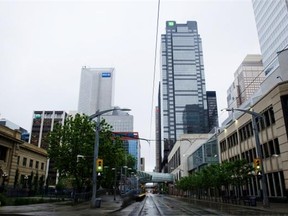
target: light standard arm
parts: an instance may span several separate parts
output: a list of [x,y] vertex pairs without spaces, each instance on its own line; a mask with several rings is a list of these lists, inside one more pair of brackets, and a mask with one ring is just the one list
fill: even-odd
[[235,108],[231,108],[231,109],[226,108],[221,110],[231,111],[234,112],[234,110],[243,112],[252,115],[252,126],[254,133],[255,140],[256,150],[257,155],[260,160],[260,165],[262,172],[262,182],[263,200],[263,207],[269,207],[270,205],[268,197],[266,180],[266,176],[264,172],[263,159],[262,153],[261,150],[259,135],[259,132],[257,127],[256,118],[262,118],[262,115],[253,111]]
[[115,110],[126,111],[130,111],[130,109],[126,109],[114,108],[115,109],[110,109],[101,111],[97,110],[96,113],[88,117],[91,120],[97,117],[96,127],[95,132],[95,138],[93,162],[93,186],[91,202],[91,206],[92,208],[99,207],[101,206],[96,206],[97,188],[97,180],[96,165],[96,161],[98,158],[99,144],[99,140],[100,122],[100,116],[104,114]]

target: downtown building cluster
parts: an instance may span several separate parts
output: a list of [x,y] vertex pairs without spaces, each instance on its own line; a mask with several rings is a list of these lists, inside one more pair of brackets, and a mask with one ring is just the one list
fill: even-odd
[[126,152],[132,155],[136,160],[135,167],[129,168],[135,170],[145,169],[145,165],[140,163],[145,160],[140,158],[141,152],[138,132],[135,132],[133,127],[134,121],[133,116],[126,112],[119,110],[114,104],[115,68],[91,68],[83,67],[81,71],[81,76],[78,106],[78,110],[67,112],[63,110],[38,110],[33,112],[32,121],[31,133],[6,119],[0,119],[0,145],[1,155],[0,157],[2,182],[4,182],[4,178],[8,185],[15,185],[16,178],[20,180],[16,183],[23,186],[31,176],[31,172],[37,173],[44,183],[50,185],[56,185],[58,181],[58,175],[57,171],[54,167],[54,161],[47,158],[47,153],[48,145],[46,138],[50,131],[52,131],[56,123],[60,124],[64,124],[65,119],[69,116],[73,116],[77,113],[83,114],[90,116],[94,114],[98,111],[114,110],[101,115],[101,119],[105,119],[108,124],[112,126],[112,132],[123,141],[123,146]]
[[[207,165],[215,163],[245,159],[253,165],[254,159],[260,159],[263,164],[262,173],[265,177],[268,199],[287,200],[288,192],[288,83],[288,49],[288,3],[284,0],[267,1],[263,0],[252,0],[261,51],[261,55],[249,54],[243,59],[239,59],[240,65],[235,65],[234,78],[227,90],[227,109],[235,111],[229,113],[229,117],[219,126],[218,119],[218,112],[216,92],[212,90],[206,91],[203,57],[202,42],[196,21],[188,21],[184,23],[178,23],[172,20],[166,22],[166,32],[161,37],[161,75],[158,94],[158,103],[155,109],[156,160],[155,173],[171,173],[178,180],[200,170]],[[15,176],[20,175],[20,184],[33,171],[50,178],[52,182],[57,183],[57,172],[53,171],[53,162],[47,160],[45,137],[56,122],[62,123],[69,114],[64,111],[42,110],[33,112],[31,134],[27,137],[27,131],[19,127],[21,133],[14,130],[16,126],[5,120],[0,121],[0,152],[1,178],[11,185],[15,184]],[[78,111],[87,115],[92,115],[98,110],[113,109],[115,68],[91,68],[83,67],[81,74]],[[102,116],[113,128],[113,132],[123,137],[124,146],[128,152],[137,158],[136,170],[144,170],[144,158],[140,158],[140,151],[139,134],[133,130],[133,117],[125,112],[115,110]],[[240,194],[260,197],[263,191],[263,183],[255,174],[241,189]],[[264,116],[256,121],[256,128],[259,133],[260,150],[257,149],[253,124],[253,115],[240,110],[248,110]],[[21,166],[21,174],[15,171]],[[259,158],[259,150],[263,157]]]
[[[263,189],[270,200],[287,200],[288,192],[288,122],[287,118],[288,76],[288,8],[287,1],[281,0],[270,1],[252,0],[261,51],[262,55],[248,54],[234,72],[234,79],[227,91],[227,110],[229,110],[229,116],[219,127],[218,122],[216,92],[206,90],[204,71],[202,44],[196,21],[188,21],[180,24],[173,21],[166,21],[166,33],[161,36],[161,77],[158,96],[158,105],[155,110],[156,116],[156,161],[155,172],[170,173],[174,176],[176,181],[197,171],[210,164],[244,159],[252,165],[257,161],[263,162],[262,179],[254,173],[245,185],[241,186],[240,196],[248,196],[263,197]],[[256,120],[256,127],[259,134],[259,143],[255,141],[256,133],[253,127],[254,116],[246,110],[262,115],[261,119]],[[261,147],[257,150],[258,143]]]

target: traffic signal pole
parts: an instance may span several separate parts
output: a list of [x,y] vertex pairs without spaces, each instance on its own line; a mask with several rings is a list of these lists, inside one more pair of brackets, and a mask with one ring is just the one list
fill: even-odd
[[[95,132],[95,142],[94,146],[93,165],[93,186],[91,202],[91,207],[93,208],[97,207],[99,208],[101,204],[96,202],[101,202],[101,199],[100,201],[96,199],[97,195],[97,177],[96,166],[96,162],[98,158],[99,146],[99,142],[100,124],[100,116],[106,113],[117,110],[124,111],[132,111],[129,109],[122,108],[124,109],[116,108],[112,108],[114,109],[110,109],[101,111],[97,110],[96,113],[88,117],[91,120],[97,117],[96,127]],[[97,204],[99,205],[96,205]]]
[[[95,134],[95,138],[94,153],[93,171],[93,188],[92,193],[91,206],[92,208],[99,207],[96,205],[97,189],[97,177],[96,166],[96,162],[98,158],[99,144],[99,139],[100,121],[100,115],[98,115],[97,118]],[[98,112],[97,110],[96,115]]]
[[262,175],[261,176],[262,183],[263,201],[263,207],[270,207],[269,199],[268,198],[267,189],[266,176],[264,172],[263,159],[260,143],[259,136],[258,127],[257,129],[256,119],[257,115],[253,114],[251,114],[252,116],[252,125],[254,133],[256,147],[256,151],[257,155],[260,160],[260,167]]

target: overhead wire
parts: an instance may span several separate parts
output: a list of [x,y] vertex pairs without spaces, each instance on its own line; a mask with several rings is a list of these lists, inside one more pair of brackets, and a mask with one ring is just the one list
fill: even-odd
[[[239,97],[243,97],[242,96],[248,87],[254,83],[259,76],[261,76],[266,70],[274,61],[278,56],[276,55],[263,70],[255,77],[254,78],[239,94]],[[288,46],[288,43],[287,45],[281,50],[285,50]],[[236,100],[231,104],[236,105],[238,104],[234,104],[238,101]]]
[[158,0],[157,13],[156,31],[155,40],[154,60],[153,77],[152,94],[151,109],[150,126],[150,132],[149,134],[151,138],[152,128],[153,117],[154,107],[154,92],[155,88],[156,74],[157,57],[158,47],[158,36],[159,26],[160,8],[160,0]]

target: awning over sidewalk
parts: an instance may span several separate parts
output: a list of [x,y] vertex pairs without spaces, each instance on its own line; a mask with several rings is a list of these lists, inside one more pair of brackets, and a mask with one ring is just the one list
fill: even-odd
[[152,172],[148,172],[138,171],[137,174],[138,177],[140,182],[144,182],[148,183],[149,182],[154,183],[158,183],[162,182],[165,183],[174,182],[174,175],[173,175],[169,173],[164,173]]

